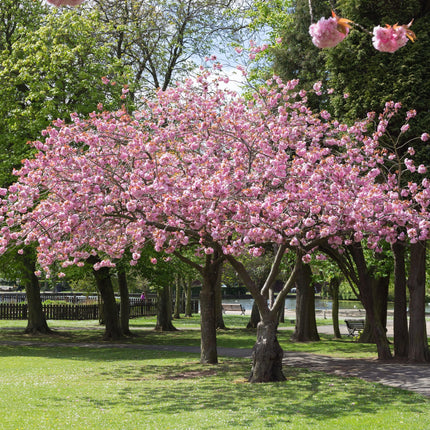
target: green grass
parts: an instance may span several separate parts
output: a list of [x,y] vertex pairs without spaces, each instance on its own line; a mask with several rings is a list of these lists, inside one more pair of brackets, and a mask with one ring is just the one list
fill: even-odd
[[0,413],[0,429],[125,429],[233,429],[237,428],[268,429],[428,429],[430,425],[429,400],[416,394],[364,382],[355,378],[345,379],[325,374],[290,368],[284,369],[288,380],[282,383],[260,384],[248,384],[243,381],[249,370],[249,361],[242,359],[223,359],[218,366],[203,366],[198,363],[198,355],[178,353],[121,349],[105,349],[70,347],[51,348],[32,347],[4,347],[0,348],[0,399],[2,406]]
[[[199,365],[199,354],[111,347],[105,344],[103,349],[98,348],[103,332],[97,321],[49,321],[49,325],[60,334],[53,336],[29,336],[22,334],[26,321],[0,321],[0,341],[17,340],[55,342],[57,346],[0,346],[0,430],[33,429],[90,429],[94,430],[169,429],[297,429],[430,429],[430,400],[417,394],[366,382],[356,378],[345,378],[288,367],[283,370],[288,380],[282,383],[260,384],[249,384],[245,382],[250,370],[250,359],[220,358],[220,364],[215,366]],[[174,322],[179,331],[169,333],[159,333],[152,330],[155,318],[141,318],[131,321],[132,331],[139,335],[120,342],[134,344],[155,344],[200,345],[199,317],[183,318]],[[285,350],[315,352],[328,355],[359,357],[376,356],[374,345],[361,345],[349,339],[334,342],[328,335],[320,342],[297,344],[288,341],[292,331],[291,325],[284,324],[279,333],[280,343]],[[225,320],[230,329],[218,332],[218,346],[250,349],[255,341],[255,332],[244,329],[248,318],[229,314]],[[93,347],[79,347],[79,342],[94,342]]]
[[[0,321],[0,341],[19,341],[24,340],[66,342],[101,342],[104,328],[99,325],[97,321],[48,321],[49,326],[59,334],[53,337],[23,335],[22,332],[26,325],[25,321]],[[119,341],[118,343],[162,345],[179,345],[200,346],[199,315],[191,318],[182,318],[173,322],[178,331],[169,333],[157,332],[153,330],[155,323],[155,318],[140,318],[131,320],[130,325],[131,331],[138,336]],[[278,338],[283,350],[292,351],[308,352],[339,357],[367,358],[376,357],[377,353],[375,345],[358,343],[346,337],[340,340],[334,340],[332,336],[326,335],[320,335],[321,341],[317,342],[299,343],[290,342],[290,338],[294,328],[291,324],[285,323],[280,326]],[[256,339],[256,331],[245,329],[249,317],[236,315],[226,315],[224,320],[229,330],[219,330],[217,337],[217,342],[219,347],[246,348],[252,348]]]

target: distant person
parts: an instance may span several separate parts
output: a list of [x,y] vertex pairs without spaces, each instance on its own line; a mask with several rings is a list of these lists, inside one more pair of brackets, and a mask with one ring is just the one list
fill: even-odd
[[143,301],[145,301],[145,295],[143,291],[140,297],[140,300]]

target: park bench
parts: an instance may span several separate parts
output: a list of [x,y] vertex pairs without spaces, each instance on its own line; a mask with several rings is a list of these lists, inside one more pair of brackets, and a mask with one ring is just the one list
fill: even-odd
[[241,312],[242,315],[245,315],[245,308],[240,304],[228,304],[222,303],[222,312],[225,313],[226,311]]
[[357,333],[360,331],[364,329],[365,321],[362,319],[350,319],[345,321],[348,331],[348,336],[354,336],[356,331]]

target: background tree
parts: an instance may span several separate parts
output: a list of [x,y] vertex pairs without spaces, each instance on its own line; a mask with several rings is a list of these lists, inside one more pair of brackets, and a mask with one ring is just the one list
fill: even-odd
[[240,37],[240,31],[247,25],[234,10],[245,8],[245,3],[240,4],[231,0],[160,0],[150,3],[137,0],[127,0],[119,2],[115,0],[92,0],[95,7],[100,13],[101,20],[106,24],[105,40],[112,45],[111,55],[130,67],[132,74],[129,82],[132,89],[132,96],[138,104],[139,97],[150,94],[156,89],[166,90],[169,86],[186,77],[201,63],[204,58],[222,50],[224,45]]

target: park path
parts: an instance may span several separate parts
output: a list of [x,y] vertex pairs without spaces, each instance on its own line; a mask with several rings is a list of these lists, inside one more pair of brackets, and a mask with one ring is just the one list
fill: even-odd
[[[309,353],[284,351],[284,357],[283,362],[284,366],[288,366],[304,368],[314,371],[320,371],[344,377],[358,377],[364,380],[411,391],[430,397],[430,364],[422,364],[398,362],[384,362],[373,359],[360,359],[338,358]],[[66,343],[36,342],[30,341],[0,341],[0,346],[68,347],[103,348],[115,348],[182,352],[200,354],[200,348],[193,346],[155,345],[144,345],[101,342],[95,343]],[[227,348],[218,347],[218,356],[223,357],[251,358],[251,349]]]

